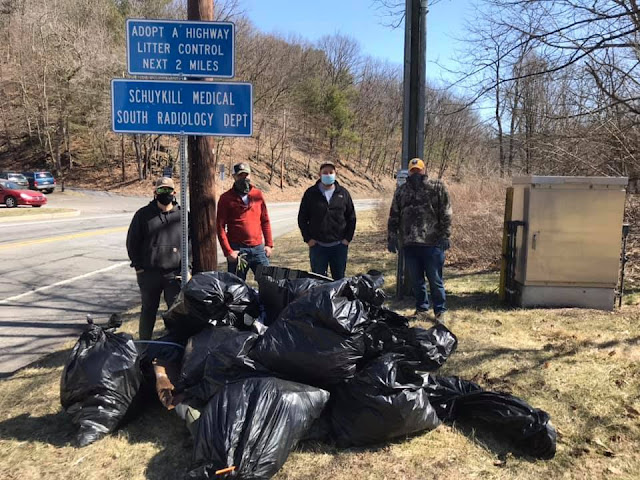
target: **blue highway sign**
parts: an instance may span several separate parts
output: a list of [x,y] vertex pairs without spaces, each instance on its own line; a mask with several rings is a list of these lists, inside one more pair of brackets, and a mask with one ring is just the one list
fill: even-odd
[[127,68],[130,75],[151,75],[234,78],[235,38],[235,27],[233,23],[223,22],[146,20],[141,19],[128,19],[126,23],[127,53]]
[[230,136],[251,136],[253,110],[252,85],[247,83],[188,81],[170,81],[114,79],[111,84],[112,106],[112,130],[117,133],[143,133]]

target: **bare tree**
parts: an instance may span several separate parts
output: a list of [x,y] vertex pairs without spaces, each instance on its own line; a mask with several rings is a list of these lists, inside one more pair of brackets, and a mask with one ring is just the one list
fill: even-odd
[[326,75],[331,85],[346,86],[353,83],[353,77],[360,64],[360,46],[354,38],[337,33],[336,34],[323,36],[318,43],[319,48],[323,51],[326,57],[324,64],[326,71]]

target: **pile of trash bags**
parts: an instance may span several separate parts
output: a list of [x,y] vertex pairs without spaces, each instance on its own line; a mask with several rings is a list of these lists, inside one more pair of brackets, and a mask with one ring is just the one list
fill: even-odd
[[[188,425],[195,438],[191,467],[184,477],[192,479],[224,478],[267,479],[275,475],[299,442],[311,439],[344,447],[373,445],[437,428],[442,422],[484,424],[489,431],[503,436],[517,452],[544,460],[555,456],[556,433],[546,413],[509,394],[486,391],[475,383],[435,373],[457,349],[457,337],[442,324],[426,329],[410,326],[406,318],[384,308],[383,276],[375,272],[337,281],[315,278],[276,279],[264,274],[259,279],[259,293],[230,273],[210,272],[195,274],[165,317],[168,335],[152,342],[134,342],[129,335],[93,325],[81,335],[63,371],[60,402],[78,428],[77,445],[84,446],[119,428],[128,413],[160,398],[163,404],[179,413],[188,409],[196,420]],[[171,366],[175,373],[167,385],[157,381],[158,365]]]

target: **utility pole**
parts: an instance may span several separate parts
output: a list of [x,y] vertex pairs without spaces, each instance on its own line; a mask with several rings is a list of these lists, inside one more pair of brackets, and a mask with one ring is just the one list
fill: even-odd
[[[401,169],[398,173],[398,186],[406,179],[408,163],[410,159],[415,157],[424,158],[424,125],[426,78],[426,20],[428,9],[428,0],[406,0],[405,26],[403,102],[403,131],[402,162]],[[404,256],[400,248],[398,252],[396,296],[401,299],[406,290]]]
[[[218,269],[217,248],[216,209],[216,201],[215,180],[216,176],[214,151],[215,147],[214,139],[209,136],[188,136],[188,147],[190,163],[190,180],[189,184],[190,196],[190,211],[191,235],[193,258],[193,272],[212,271]],[[188,20],[199,20],[210,21],[214,20],[214,0],[188,0]]]

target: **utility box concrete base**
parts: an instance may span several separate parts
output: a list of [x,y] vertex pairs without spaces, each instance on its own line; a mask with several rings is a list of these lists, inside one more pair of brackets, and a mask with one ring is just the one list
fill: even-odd
[[520,293],[519,300],[519,305],[526,308],[531,307],[552,307],[556,308],[569,307],[574,307],[604,310],[613,310],[614,306],[615,294],[614,290],[610,288],[578,287],[548,286],[529,286],[517,285]]

